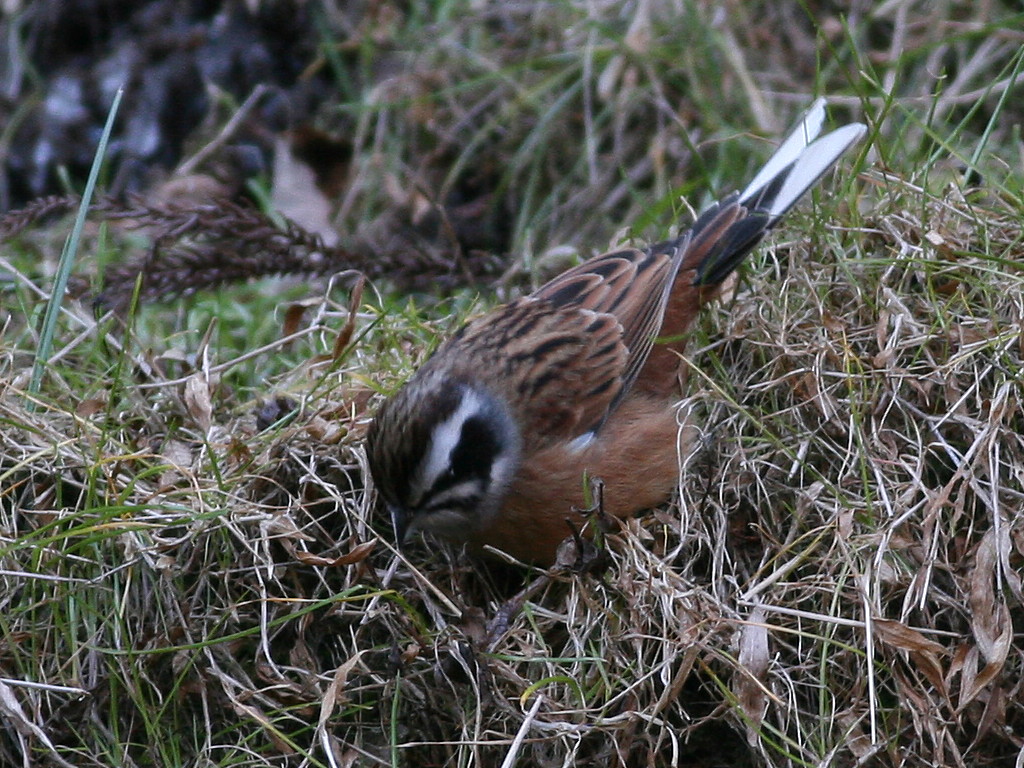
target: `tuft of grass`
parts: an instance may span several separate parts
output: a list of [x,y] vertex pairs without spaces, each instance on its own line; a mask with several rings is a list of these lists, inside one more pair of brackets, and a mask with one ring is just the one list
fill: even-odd
[[[320,116],[323,127],[352,139],[353,156],[335,220],[353,252],[453,252],[450,237],[413,226],[417,210],[492,210],[475,242],[501,275],[456,291],[381,276],[360,301],[326,279],[266,281],[163,303],[142,301],[124,322],[68,302],[33,411],[25,401],[63,225],[23,232],[0,258],[0,763],[127,765],[1006,766],[1020,756],[1024,449],[1021,238],[1020,19],[996,4],[896,2],[841,14],[820,4],[587,1],[485,4],[458,1],[438,4],[379,3],[356,19],[339,3],[323,4],[324,63],[338,76],[338,102]],[[374,406],[467,317],[614,241],[662,239],[715,196],[743,184],[787,124],[820,92],[832,96],[834,120],[866,119],[871,140],[786,221],[694,328],[682,412],[698,436],[680,456],[679,501],[626,523],[605,538],[609,567],[598,575],[485,566],[425,543],[397,556],[368,486],[362,440]],[[138,255],[140,235],[84,229],[77,264],[98,271]]]

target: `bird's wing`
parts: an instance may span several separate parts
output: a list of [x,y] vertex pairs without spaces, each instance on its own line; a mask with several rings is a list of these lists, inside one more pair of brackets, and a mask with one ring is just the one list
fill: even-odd
[[608,415],[629,391],[648,357],[662,326],[665,310],[682,257],[690,245],[686,236],[660,248],[644,249],[624,249],[597,256],[560,275],[536,291],[532,296],[564,309],[583,308],[614,317],[620,326],[621,341],[626,351],[626,357],[619,375],[621,382],[619,393],[609,404]]
[[598,429],[623,391],[629,351],[623,341],[622,324],[614,315],[580,306],[559,306],[537,296],[528,296],[512,302],[469,323],[447,343],[443,355],[446,360],[457,360],[461,374],[486,383],[517,411],[524,442],[531,447],[577,438]]

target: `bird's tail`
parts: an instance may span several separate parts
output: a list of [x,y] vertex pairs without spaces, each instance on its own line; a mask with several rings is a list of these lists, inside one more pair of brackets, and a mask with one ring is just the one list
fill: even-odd
[[825,99],[821,98],[814,103],[795,128],[742,192],[730,195],[703,212],[690,230],[691,244],[681,272],[693,269],[695,273],[694,285],[714,286],[723,281],[773,226],[780,220],[838,159],[844,152],[864,135],[867,126],[859,123],[848,124],[823,136],[819,136],[825,117]]

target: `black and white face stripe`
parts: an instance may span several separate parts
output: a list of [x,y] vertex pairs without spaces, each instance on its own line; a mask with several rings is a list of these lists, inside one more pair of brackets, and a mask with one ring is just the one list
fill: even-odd
[[508,416],[489,394],[462,386],[457,407],[446,418],[434,425],[428,449],[420,463],[410,487],[409,504],[414,513],[414,526],[427,529],[450,528],[461,520],[475,519],[493,512],[514,471],[518,456],[518,438]]
[[463,426],[467,420],[478,417],[483,404],[481,396],[466,387],[461,390],[461,398],[455,410],[443,420],[434,425],[428,449],[422,460],[412,484],[409,501],[414,508],[421,508],[436,486],[449,478],[461,481],[466,478],[455,478],[451,460],[452,455],[458,448],[462,440]]
[[422,510],[428,513],[444,507],[456,507],[466,509],[471,505],[479,502],[479,498],[490,485],[492,468],[502,449],[494,428],[485,418],[478,414],[470,416],[463,421],[459,437],[449,455],[447,468],[435,480],[424,496],[428,503]]

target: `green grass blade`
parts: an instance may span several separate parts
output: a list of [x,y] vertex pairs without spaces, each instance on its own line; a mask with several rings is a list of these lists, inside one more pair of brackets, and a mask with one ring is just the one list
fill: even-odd
[[89,207],[123,93],[123,87],[118,89],[111,106],[89,174],[81,202],[72,231],[63,247],[50,298],[47,304],[33,366],[33,371],[28,390],[31,396],[38,396],[45,367],[51,355],[58,316],[72,267],[76,256]]

